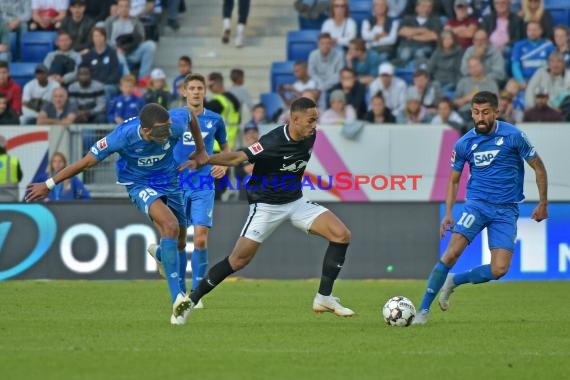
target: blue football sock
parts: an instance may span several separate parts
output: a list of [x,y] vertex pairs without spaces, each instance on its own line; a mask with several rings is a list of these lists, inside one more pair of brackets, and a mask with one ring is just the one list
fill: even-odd
[[191,257],[192,277],[192,290],[196,289],[199,283],[203,278],[205,276],[208,265],[208,249],[194,249]]
[[420,306],[420,310],[429,310],[434,299],[444,283],[450,268],[441,261],[438,261],[434,267],[428,279],[426,292],[425,293]]
[[466,283],[470,283],[475,284],[487,282],[495,279],[492,273],[490,264],[486,264],[471,269],[471,270],[461,273],[455,274],[454,279],[454,283],[457,285],[461,285]]
[[172,238],[161,238],[160,242],[160,246],[162,253],[162,262],[164,266],[166,274],[166,277],[168,284],[172,301],[173,303],[175,300],[177,295],[181,292],[180,288],[178,272],[179,267],[178,263],[177,240]]
[[187,261],[188,263],[186,252],[184,249],[178,252],[179,256],[179,265],[178,274],[179,278],[180,288],[182,292],[186,293],[187,290],[186,285],[186,277]]
[[160,246],[159,246],[156,251],[156,257],[158,260],[158,261],[162,262],[162,254]]

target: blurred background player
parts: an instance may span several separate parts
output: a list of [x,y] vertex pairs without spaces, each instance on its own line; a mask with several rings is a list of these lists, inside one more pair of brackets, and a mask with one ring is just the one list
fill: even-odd
[[[206,272],[208,264],[208,234],[213,222],[213,213],[215,193],[215,179],[221,179],[226,173],[226,167],[206,165],[199,169],[191,172],[187,169],[181,172],[181,187],[184,191],[185,207],[185,213],[188,223],[194,226],[194,250],[191,255],[192,279],[192,291],[196,288]],[[218,142],[222,152],[229,151],[224,121],[220,115],[204,108],[204,101],[206,94],[206,80],[201,74],[191,74],[184,79],[184,91],[187,97],[187,108],[183,108],[184,112],[192,113],[197,117],[207,153],[212,154],[214,147],[214,141]],[[177,164],[183,164],[195,150],[195,142],[187,131],[177,143],[174,152],[174,157]],[[184,268],[180,270],[181,274],[186,272],[186,253],[183,248],[179,253]],[[182,287],[184,292],[187,290],[184,283]]]
[[[440,289],[439,306],[445,312],[449,306],[449,297],[457,286],[468,283],[477,284],[499,279],[506,274],[511,264],[512,256],[515,248],[519,210],[518,204],[524,200],[523,190],[524,176],[524,160],[534,169],[540,200],[531,217],[538,222],[547,218],[547,173],[542,161],[524,133],[512,124],[497,120],[499,113],[497,96],[493,93],[482,90],[473,96],[471,103],[474,128],[457,141],[451,159],[451,171],[446,198],[446,212],[440,227],[440,234],[443,238],[446,231],[453,229],[453,234],[441,259],[434,267],[428,279],[426,291],[413,324],[423,324],[427,323],[432,302]],[[467,246],[485,228],[487,228],[491,262],[457,274],[448,273]],[[461,173],[466,162],[469,166],[470,170],[466,199],[460,219],[455,223],[452,214],[453,204],[455,204]]]

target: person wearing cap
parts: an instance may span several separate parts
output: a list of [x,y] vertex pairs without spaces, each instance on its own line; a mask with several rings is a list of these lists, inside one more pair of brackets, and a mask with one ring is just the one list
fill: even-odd
[[553,108],[548,105],[549,96],[548,89],[543,87],[538,87],[535,91],[535,103],[534,107],[530,108],[525,111],[523,121],[526,122],[560,122],[564,121],[561,112]]
[[171,100],[172,96],[170,91],[166,83],[166,75],[163,70],[159,68],[152,69],[151,76],[150,74],[151,80],[149,86],[144,95],[144,99],[146,104],[151,103],[157,103],[161,105],[166,108],[170,105]]
[[7,139],[2,135],[0,135],[0,202],[18,202],[20,201],[18,184],[20,183],[23,177],[23,173],[18,158],[12,156],[7,153]]
[[381,64],[378,71],[379,75],[369,86],[368,99],[380,91],[382,92],[386,105],[394,115],[401,111],[405,107],[407,90],[406,82],[402,79],[394,75],[395,72],[394,67],[391,63],[386,62]]
[[61,86],[58,82],[48,78],[48,70],[46,66],[42,64],[38,64],[35,69],[35,78],[24,85],[22,96],[22,111],[21,124],[35,124],[38,114],[44,105],[51,101],[52,95],[54,89]]
[[60,29],[65,31],[70,35],[73,42],[72,47],[73,50],[83,55],[83,54],[87,53],[91,45],[91,31],[95,25],[95,21],[85,14],[86,6],[86,0],[70,0],[69,14],[63,19]]
[[321,115],[319,119],[320,123],[325,124],[341,124],[353,122],[357,119],[356,112],[351,104],[347,104],[346,97],[344,91],[340,90],[334,90],[330,95],[330,107]]
[[564,57],[560,52],[556,51],[551,53],[548,59],[548,65],[540,68],[535,72],[529,81],[525,93],[525,108],[529,109],[535,106],[535,95],[539,87],[546,88],[549,95],[549,105],[554,108],[559,108],[563,101],[570,93],[570,69],[565,67]]
[[454,17],[451,17],[444,26],[444,30],[449,31],[455,35],[460,46],[464,49],[469,48],[473,43],[472,39],[478,27],[478,22],[477,18],[469,14],[469,0],[455,0],[453,5]]

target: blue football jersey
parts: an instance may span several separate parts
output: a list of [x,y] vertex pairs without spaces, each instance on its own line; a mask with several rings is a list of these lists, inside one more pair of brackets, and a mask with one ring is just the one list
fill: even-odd
[[[218,141],[220,145],[227,143],[227,136],[225,124],[220,115],[205,108],[204,111],[197,117],[200,127],[206,151],[209,155],[213,155],[214,141]],[[211,165],[206,165],[198,169],[191,172],[187,168],[181,174],[184,179],[181,184],[184,190],[192,190],[199,189],[206,186],[205,184],[212,182],[204,181],[204,177],[210,177]],[[187,161],[190,154],[195,151],[195,143],[190,132],[188,130],[177,143],[174,149],[174,158],[178,165]],[[189,113],[188,108],[180,108],[181,111]],[[191,182],[191,187],[187,184]]]
[[172,133],[166,143],[162,144],[144,140],[140,133],[140,121],[138,117],[131,118],[118,125],[110,134],[96,142],[89,150],[100,162],[113,153],[118,153],[119,157],[116,164],[117,183],[124,185],[130,185],[134,184],[150,186],[158,186],[162,188],[178,189],[178,169],[173,157],[174,147],[183,134],[188,131],[189,117],[188,113],[177,110],[169,111],[172,124],[171,127]]
[[516,203],[524,200],[523,188],[524,176],[524,160],[528,161],[536,156],[536,151],[522,131],[513,125],[502,121],[497,121],[496,131],[488,135],[478,134],[474,128],[467,133],[457,141],[451,159],[451,166],[453,170],[461,172],[466,162],[470,168],[470,176],[467,186],[467,198],[484,200],[493,203]]

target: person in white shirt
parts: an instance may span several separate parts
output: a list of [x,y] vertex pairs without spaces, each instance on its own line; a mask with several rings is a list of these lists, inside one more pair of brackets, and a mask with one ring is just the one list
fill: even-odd
[[330,13],[331,17],[324,22],[321,28],[321,33],[329,33],[334,41],[335,47],[344,49],[346,50],[350,41],[357,36],[357,23],[351,18],[347,0],[332,0],[331,3]]
[[368,99],[370,99],[379,91],[381,91],[385,100],[387,107],[391,110],[394,115],[404,109],[406,102],[407,87],[406,83],[403,79],[399,78],[394,75],[395,71],[393,65],[387,62],[380,64],[378,78],[371,82],[369,86]]

